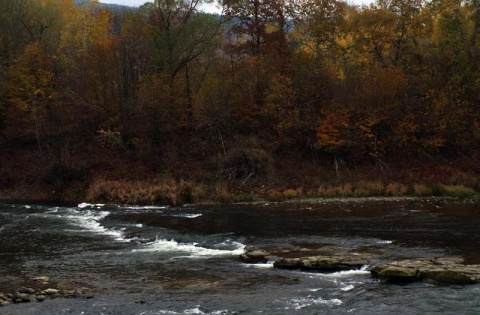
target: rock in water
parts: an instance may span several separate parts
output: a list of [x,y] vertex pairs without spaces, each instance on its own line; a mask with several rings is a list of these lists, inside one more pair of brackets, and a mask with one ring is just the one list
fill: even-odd
[[448,284],[467,284],[480,283],[480,265],[464,265],[462,259],[457,257],[448,257],[444,258],[424,258],[410,259],[375,265],[368,269],[374,277],[383,278],[390,282],[402,282],[421,281],[434,282]]
[[43,291],[43,293],[47,295],[51,295],[58,294],[59,292],[59,290],[53,288],[49,288]]
[[69,282],[65,281],[62,281],[57,284],[57,289],[61,291],[65,291],[74,290],[74,285]]
[[270,257],[269,257],[271,254],[265,250],[261,249],[255,249],[253,250],[249,250],[244,253],[244,254],[240,255],[240,257],[244,262],[249,263],[264,263],[268,261]]
[[283,248],[276,248],[267,250],[263,249],[257,249],[249,250],[240,256],[241,260],[247,263],[264,263],[270,261],[274,261],[274,268],[291,269],[310,270],[322,272],[334,272],[346,270],[358,269],[368,264],[371,259],[372,254],[363,254],[349,251],[349,249],[336,246],[324,245],[320,245],[315,248],[303,248],[305,247],[291,249]]
[[274,266],[278,268],[289,269],[296,269],[311,270],[323,272],[333,272],[356,269],[359,269],[363,266],[368,264],[369,260],[365,257],[358,254],[355,253],[351,254],[337,255],[325,256],[325,255],[305,257],[295,258],[284,258],[274,263]]
[[17,292],[22,293],[29,294],[33,294],[35,293],[35,289],[31,288],[19,288],[17,291]]
[[38,276],[40,277],[35,277],[31,279],[39,283],[40,284],[44,285],[49,283],[50,279],[48,276]]
[[30,302],[31,300],[29,294],[25,293],[16,292],[14,296],[15,302],[19,303],[22,302]]

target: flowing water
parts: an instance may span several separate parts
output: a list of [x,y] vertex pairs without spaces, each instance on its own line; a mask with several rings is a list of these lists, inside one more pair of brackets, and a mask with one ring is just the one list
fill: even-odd
[[53,206],[30,204],[0,204],[0,292],[10,292],[29,283],[29,279],[40,276],[93,288],[97,296],[92,299],[59,299],[36,303],[15,304],[0,309],[0,314],[18,315],[79,314],[146,315],[163,314],[480,314],[480,285],[444,286],[422,283],[403,285],[388,284],[371,277],[365,270],[354,270],[328,274],[274,269],[271,263],[255,265],[244,264],[237,257],[247,249],[261,247],[309,248],[323,243],[364,251],[380,253],[380,260],[419,257],[461,256],[469,263],[480,263],[480,204],[474,200],[434,199],[355,199],[273,204],[245,204],[222,206],[154,207],[103,205]]

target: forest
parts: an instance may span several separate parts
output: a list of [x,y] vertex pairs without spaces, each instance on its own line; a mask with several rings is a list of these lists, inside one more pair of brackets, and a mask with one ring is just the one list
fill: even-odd
[[379,0],[368,7],[335,0],[222,0],[220,14],[205,13],[201,8],[208,0],[155,0],[138,8],[102,4],[93,0],[1,0],[0,6],[0,197],[4,199],[115,201],[129,203],[161,203],[180,204],[205,200],[236,201],[262,196],[270,200],[288,199],[303,196],[331,196],[472,194],[480,189],[480,0]]

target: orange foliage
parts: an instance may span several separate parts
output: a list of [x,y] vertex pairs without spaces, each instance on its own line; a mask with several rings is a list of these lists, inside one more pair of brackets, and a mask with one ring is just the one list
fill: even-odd
[[325,118],[321,123],[316,129],[317,141],[317,146],[324,149],[328,152],[335,152],[339,151],[346,146],[348,139],[348,134],[349,122],[350,114],[344,110],[339,111],[331,112],[327,114]]

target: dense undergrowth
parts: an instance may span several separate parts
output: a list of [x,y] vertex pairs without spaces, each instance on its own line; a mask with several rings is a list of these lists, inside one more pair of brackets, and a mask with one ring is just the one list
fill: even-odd
[[470,164],[457,162],[454,167],[445,160],[430,161],[395,168],[393,162],[388,164],[388,168],[379,169],[373,162],[336,169],[334,163],[315,159],[291,160],[269,157],[268,165],[260,172],[233,177],[225,169],[231,172],[236,165],[231,163],[227,167],[223,164],[216,168],[209,164],[208,159],[197,159],[190,164],[176,168],[163,162],[162,167],[155,167],[160,161],[151,156],[151,163],[107,150],[110,154],[94,155],[86,153],[76,157],[81,159],[74,164],[79,165],[83,162],[84,168],[73,168],[41,167],[41,161],[28,154],[17,154],[16,159],[0,158],[4,175],[0,180],[0,199],[80,202],[138,204],[165,204],[177,206],[186,204],[212,202],[219,203],[248,202],[261,200],[275,202],[305,198],[344,198],[382,196],[388,197],[419,196],[471,197],[479,191],[480,181],[475,169],[469,168]]

